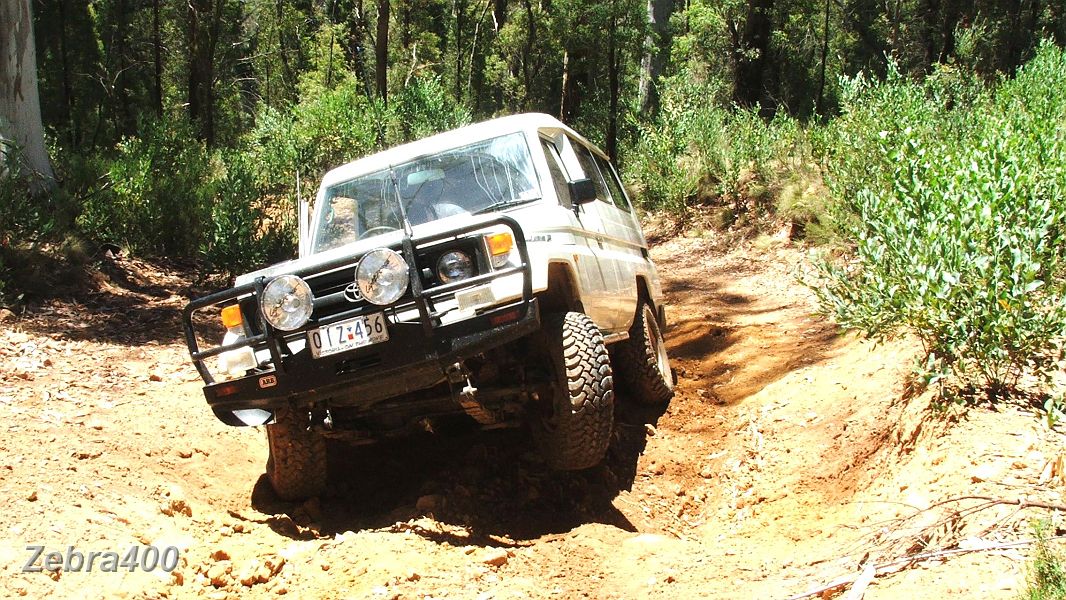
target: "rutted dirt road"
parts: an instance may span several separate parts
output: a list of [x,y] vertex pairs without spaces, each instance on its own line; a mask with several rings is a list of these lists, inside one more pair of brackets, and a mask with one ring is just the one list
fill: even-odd
[[[679,238],[654,248],[669,300],[667,342],[679,376],[678,395],[664,412],[630,406],[620,390],[619,421],[606,465],[585,473],[560,475],[545,470],[522,431],[410,439],[371,447],[334,448],[333,485],[322,499],[296,505],[276,500],[261,475],[267,452],[262,430],[226,428],[208,412],[180,335],[178,315],[190,290],[188,280],[132,260],[105,261],[90,293],[31,305],[26,314],[0,323],[0,495],[5,517],[0,528],[0,592],[5,596],[72,597],[525,598],[786,598],[845,578],[824,597],[846,591],[864,567],[878,575],[865,597],[1015,597],[1024,584],[1026,549],[988,547],[1028,536],[1027,523],[1040,512],[1002,504],[967,512],[974,500],[934,504],[958,496],[1061,501],[1064,436],[1043,426],[1024,406],[930,414],[928,395],[905,399],[902,391],[914,349],[901,341],[877,347],[845,335],[814,314],[813,296],[792,277],[805,255],[791,248],[715,252],[702,240]],[[22,572],[32,543],[50,550],[124,551],[132,545],[178,546],[182,558],[174,573]],[[913,560],[944,548],[955,552]]]

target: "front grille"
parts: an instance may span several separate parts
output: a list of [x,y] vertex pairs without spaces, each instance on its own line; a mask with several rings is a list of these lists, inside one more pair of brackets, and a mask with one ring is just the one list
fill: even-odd
[[[351,302],[342,296],[346,287],[354,282],[354,274],[357,260],[350,265],[324,274],[309,275],[305,277],[316,301],[311,321],[318,322],[338,314],[367,306],[366,302],[362,300]],[[488,267],[475,239],[465,238],[449,243],[436,245],[418,252],[418,261],[423,289],[429,291],[443,284],[439,279],[435,271],[437,261],[445,253],[454,250],[461,250],[468,253],[474,258],[474,276],[487,272]],[[410,288],[397,304],[404,305],[414,299]]]

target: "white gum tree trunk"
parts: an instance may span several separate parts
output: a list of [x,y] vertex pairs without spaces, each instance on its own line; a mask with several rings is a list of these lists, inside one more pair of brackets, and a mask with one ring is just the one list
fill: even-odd
[[40,107],[32,14],[29,0],[0,0],[0,153],[6,153],[11,144],[18,148],[23,162],[23,172],[28,175],[35,175],[36,184],[49,188],[55,180],[45,144]]

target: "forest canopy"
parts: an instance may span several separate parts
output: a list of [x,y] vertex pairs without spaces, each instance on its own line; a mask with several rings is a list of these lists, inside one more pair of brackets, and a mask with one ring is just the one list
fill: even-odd
[[[40,95],[40,124],[59,186],[42,196],[13,162],[29,158],[30,146],[4,141],[6,167],[0,235],[6,245],[44,242],[73,232],[85,239],[115,243],[138,254],[205,258],[213,267],[234,271],[292,252],[297,172],[309,189],[326,169],[390,145],[491,116],[532,110],[556,115],[601,145],[622,167],[642,208],[707,213],[729,226],[760,205],[809,219],[820,201],[792,189],[819,178],[824,126],[841,112],[848,84],[857,74],[875,82],[890,76],[910,80],[937,79],[965,92],[1008,76],[1033,56],[1041,40],[1066,43],[1066,8],[1043,0],[904,0],[889,2],[830,0],[593,0],[98,0],[81,4],[54,0],[3,0],[4,9],[31,19],[36,53],[35,71]],[[27,27],[5,18],[5,39],[22,39]]]

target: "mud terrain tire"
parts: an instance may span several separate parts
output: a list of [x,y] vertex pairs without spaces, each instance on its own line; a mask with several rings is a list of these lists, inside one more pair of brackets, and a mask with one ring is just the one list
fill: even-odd
[[533,430],[544,457],[550,468],[560,470],[579,470],[594,466],[602,460],[608,447],[612,431],[614,398],[612,369],[609,356],[601,332],[586,314],[575,312],[549,315],[544,319],[542,336],[552,373],[552,396],[549,416],[535,420]]
[[613,346],[615,368],[620,380],[633,394],[638,401],[645,404],[660,405],[669,401],[674,395],[674,381],[659,324],[652,307],[647,301],[642,301],[638,308],[628,339]]
[[278,497],[287,501],[297,501],[320,495],[324,490],[327,479],[326,448],[325,439],[320,435],[307,429],[305,419],[299,419],[300,414],[288,407],[277,409],[275,416],[276,422],[266,426],[269,454],[266,470],[267,477]]

